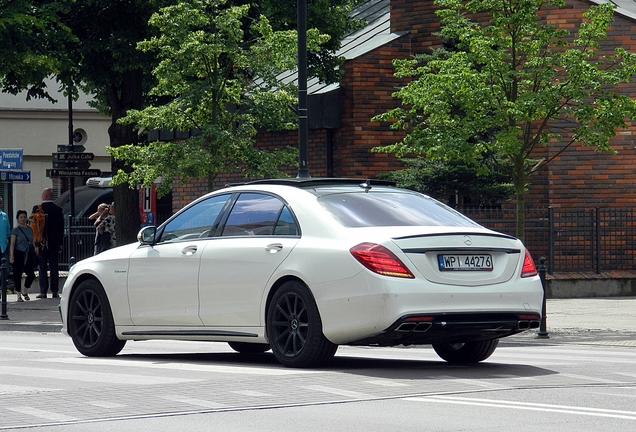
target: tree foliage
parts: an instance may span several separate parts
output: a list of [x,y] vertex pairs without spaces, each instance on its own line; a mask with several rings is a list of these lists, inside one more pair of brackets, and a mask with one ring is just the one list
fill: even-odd
[[[546,11],[565,7],[563,0],[437,0],[441,25],[440,37],[458,47],[457,51],[425,59],[395,60],[396,76],[409,79],[409,83],[393,95],[401,101],[401,106],[376,117],[375,121],[391,121],[393,128],[408,131],[403,141],[376,150],[399,155],[422,154],[432,160],[478,162],[485,153],[510,161],[513,167],[512,177],[517,201],[517,237],[524,238],[524,199],[529,176],[550,160],[543,160],[536,164],[527,163],[538,146],[555,146],[558,154],[574,143],[595,147],[600,151],[613,152],[610,142],[617,128],[626,127],[626,119],[636,120],[636,102],[620,93],[619,84],[631,82],[636,74],[636,55],[620,47],[611,52],[603,50],[602,42],[613,19],[614,6],[609,3],[591,7],[584,15],[584,19],[575,33],[546,22]],[[470,17],[488,18],[484,25]]]
[[[417,191],[431,196],[455,208],[478,207],[489,207],[498,206],[501,202],[509,199],[514,192],[513,185],[509,183],[511,174],[511,164],[493,164],[487,161],[482,161],[477,164],[469,164],[464,161],[453,161],[445,162],[438,160],[430,160],[424,157],[401,159],[406,168],[382,174],[380,178],[395,181],[397,186]],[[483,166],[488,166],[488,172],[483,172]]]
[[74,40],[71,30],[59,20],[59,16],[70,8],[72,0],[52,2],[44,0],[2,0],[0,15],[0,84],[3,92],[16,94],[25,89],[27,101],[33,98],[45,98],[54,101],[48,92],[44,81],[48,76],[57,75],[70,67],[66,58],[55,54],[64,51],[64,47],[67,42]]
[[[144,52],[156,52],[159,62],[153,73],[158,81],[150,94],[169,102],[150,106],[142,110],[130,110],[123,121],[145,129],[165,129],[173,131],[197,130],[199,134],[180,142],[154,142],[144,146],[125,146],[108,150],[117,159],[128,161],[133,170],[127,173],[118,172],[115,181],[148,186],[159,177],[164,180],[157,192],[165,194],[173,181],[208,178],[210,188],[217,173],[243,169],[246,177],[283,176],[277,166],[296,164],[297,152],[295,148],[270,152],[256,148],[253,141],[258,128],[290,129],[295,127],[295,115],[289,108],[296,102],[296,86],[278,82],[277,76],[283,71],[294,69],[297,50],[297,31],[274,31],[266,17],[261,16],[254,20],[249,19],[250,5],[234,6],[223,0],[184,0],[175,5],[164,8],[152,16],[150,24],[157,29],[158,35],[140,43],[138,48]],[[307,37],[308,47],[315,50],[330,37],[309,29]]]

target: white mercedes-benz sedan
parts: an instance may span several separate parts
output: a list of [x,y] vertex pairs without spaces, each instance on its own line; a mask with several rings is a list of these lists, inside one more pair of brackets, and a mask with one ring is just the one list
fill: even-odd
[[543,288],[532,258],[520,240],[485,228],[430,197],[374,180],[328,179],[257,180],[211,192],[188,205],[159,227],[144,227],[138,235],[139,242],[118,247],[77,263],[69,271],[60,302],[64,333],[70,336],[79,352],[87,356],[113,356],[120,352],[127,340],[159,339],[227,342],[237,352],[257,355],[271,349],[277,361],[288,367],[320,366],[333,357],[339,345],[385,346],[431,344],[438,355],[448,362],[473,363],[487,359],[495,350],[500,338],[539,327],[543,302]]

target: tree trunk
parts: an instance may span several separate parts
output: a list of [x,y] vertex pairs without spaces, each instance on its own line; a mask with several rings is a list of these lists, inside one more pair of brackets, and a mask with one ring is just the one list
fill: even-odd
[[[142,80],[143,74],[142,70],[123,72],[121,87],[111,86],[108,90],[108,96],[111,108],[111,125],[108,130],[110,138],[110,147],[117,147],[127,144],[138,144],[138,135],[133,125],[123,125],[117,124],[118,120],[126,115],[127,111],[131,109],[141,109],[142,91]],[[115,204],[117,246],[137,241],[137,236],[141,223],[139,212],[139,195],[137,190],[131,188],[126,184],[113,187]],[[121,162],[113,159],[111,163],[113,175],[121,169],[128,173],[130,169]]]

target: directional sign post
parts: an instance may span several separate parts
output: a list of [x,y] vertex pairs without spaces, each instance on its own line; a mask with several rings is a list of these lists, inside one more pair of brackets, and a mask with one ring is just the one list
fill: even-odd
[[101,170],[95,169],[46,169],[46,177],[97,177],[101,175]]
[[0,181],[5,182],[19,182],[30,183],[31,171],[0,171]]
[[94,153],[52,153],[53,159],[59,161],[89,161],[94,159]]

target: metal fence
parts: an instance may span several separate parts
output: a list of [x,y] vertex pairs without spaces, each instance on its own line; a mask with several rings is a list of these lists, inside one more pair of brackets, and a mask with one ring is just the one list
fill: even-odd
[[[599,273],[609,271],[636,271],[635,251],[636,245],[636,208],[592,208],[588,209],[568,208],[526,208],[524,242],[536,261],[541,257],[545,257],[550,274],[557,272],[592,272]],[[516,221],[516,209],[462,209],[462,213],[483,225],[494,230],[511,235],[515,235]]]
[[[525,236],[524,241],[536,262],[541,257],[545,257],[550,274],[557,272],[594,272],[598,273],[615,270],[636,271],[636,209],[628,208],[594,208],[588,209],[566,208],[528,208],[525,215]],[[65,229],[65,244],[60,263],[63,270],[67,268],[71,256],[78,261],[93,255],[95,228],[89,218],[77,218],[72,220],[67,218]],[[461,209],[462,213],[481,224],[496,231],[514,236],[516,231],[516,209]],[[157,219],[165,220],[169,215]]]

